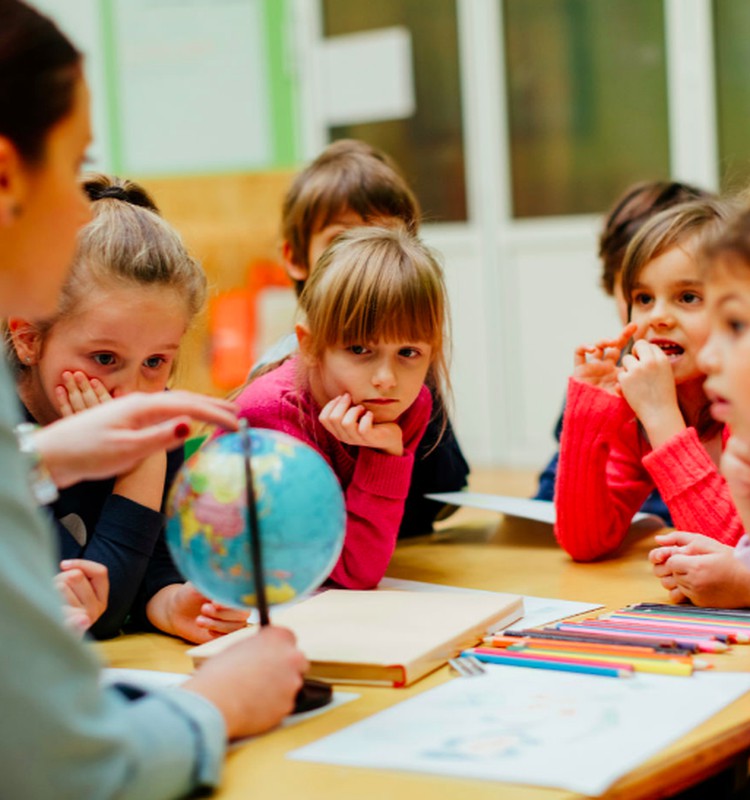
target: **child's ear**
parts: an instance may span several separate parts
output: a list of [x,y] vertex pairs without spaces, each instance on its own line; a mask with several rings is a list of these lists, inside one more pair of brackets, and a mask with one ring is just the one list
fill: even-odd
[[292,280],[304,282],[309,276],[309,269],[294,262],[291,244],[287,241],[283,240],[281,248],[282,259],[287,273]]
[[13,347],[20,362],[25,365],[30,366],[38,363],[42,348],[42,336],[37,327],[24,319],[12,317],[8,319],[8,326]]
[[302,358],[308,366],[314,365],[317,360],[312,352],[312,342],[309,328],[300,322],[295,325],[295,332],[297,339],[300,353]]

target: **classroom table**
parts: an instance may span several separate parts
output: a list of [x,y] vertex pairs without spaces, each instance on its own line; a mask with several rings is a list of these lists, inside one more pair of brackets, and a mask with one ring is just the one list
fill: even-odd
[[[631,602],[665,602],[665,593],[651,573],[646,557],[659,526],[646,524],[634,528],[615,558],[591,564],[576,564],[556,546],[550,525],[461,508],[433,534],[400,543],[388,571],[388,576],[441,584],[601,603],[611,610]],[[582,796],[568,791],[423,774],[309,763],[285,759],[285,754],[454,677],[447,666],[405,689],[356,686],[340,686],[361,696],[356,700],[298,724],[266,734],[233,748],[228,756],[222,786],[215,796],[219,800],[246,798],[303,798],[307,800],[396,800],[423,797],[440,800],[470,797],[474,800],[568,800]],[[750,693],[728,707],[618,781],[603,797],[609,800],[635,800],[666,797],[722,771],[733,769],[740,780],[746,777],[750,746]],[[152,633],[119,637],[99,645],[102,655],[111,666],[189,672],[192,665],[185,654],[188,644]],[[735,646],[733,653],[708,657],[719,670],[750,670],[750,646]],[[508,476],[472,486],[476,490],[510,493],[516,486]]]

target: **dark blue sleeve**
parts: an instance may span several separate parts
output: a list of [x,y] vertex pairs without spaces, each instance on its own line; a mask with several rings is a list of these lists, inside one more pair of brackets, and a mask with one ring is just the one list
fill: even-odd
[[438,407],[438,411],[433,416],[416,451],[411,483],[399,532],[400,538],[430,533],[435,520],[449,515],[457,507],[424,498],[424,494],[458,491],[466,486],[470,469],[457,441],[451,424]]
[[673,526],[671,515],[664,501],[656,489],[645,500],[640,510],[641,512],[654,515],[659,517],[664,521],[666,526],[671,527]]
[[537,491],[532,499],[538,500],[553,501],[557,468],[559,456],[559,452],[556,452],[539,476]]
[[[538,484],[537,491],[532,499],[538,500],[553,501],[557,468],[559,457],[559,450],[552,457],[538,478]],[[554,433],[556,441],[559,443],[561,436],[564,411],[564,404],[563,409],[556,423]]]
[[61,542],[61,554],[63,558],[85,558],[106,565],[109,575],[110,591],[106,610],[90,630],[91,635],[99,639],[115,636],[119,633],[129,613],[147,570],[153,552],[163,526],[163,515],[129,499],[112,493],[104,502],[100,516],[85,547],[81,548],[64,525],[56,520]]
[[[177,569],[171,556],[166,542],[165,531],[165,524],[162,525],[137,595],[134,600],[127,626],[128,630],[156,630],[147,619],[146,607],[151,598],[159,591],[167,586],[185,582],[184,578]],[[176,475],[184,460],[184,452],[182,447],[168,454],[164,496],[161,510],[166,511],[167,497]],[[164,523],[167,517],[163,517]]]

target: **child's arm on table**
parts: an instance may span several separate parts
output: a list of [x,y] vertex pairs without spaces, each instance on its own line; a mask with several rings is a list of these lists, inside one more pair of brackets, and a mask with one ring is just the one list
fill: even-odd
[[653,565],[654,572],[670,595],[673,602],[681,602],[687,599],[699,606],[724,607],[728,608],[750,606],[750,569],[736,556],[733,548],[704,535],[679,531],[675,531],[655,537],[660,546],[651,551],[649,558]]
[[88,629],[101,615],[107,607],[109,591],[109,582],[107,569],[104,565],[84,559],[67,559],[60,563],[61,570],[55,577],[55,584],[64,601],[64,613],[67,624],[73,629],[82,632]]
[[248,611],[235,609],[213,602],[203,595],[192,585],[188,583],[168,585],[153,595],[146,605],[146,613],[149,621],[159,630],[195,643],[203,643],[243,627],[247,625]]
[[633,517],[653,487],[642,465],[640,436],[630,408],[620,395],[617,361],[623,348],[638,327],[631,324],[616,338],[577,348],[575,355],[575,369],[569,384],[563,422],[555,496],[556,513],[555,534],[560,545],[576,560],[589,561],[610,553],[623,541]]
[[623,396],[635,413],[643,427],[652,449],[642,460],[667,506],[676,527],[686,530],[699,531],[721,542],[734,545],[742,534],[742,526],[726,482],[699,439],[695,429],[687,427],[679,407],[671,364],[661,349],[643,340],[635,342],[632,355],[624,356],[618,378]]
[[347,525],[343,551],[330,576],[331,580],[343,587],[354,589],[370,589],[375,587],[383,577],[394,551],[412,472],[415,451],[428,423],[432,406],[429,390],[423,387],[415,402],[400,418],[398,422],[373,425],[371,416],[351,406],[351,399],[334,398],[321,412],[320,423],[337,439],[358,446],[353,477],[345,492]]

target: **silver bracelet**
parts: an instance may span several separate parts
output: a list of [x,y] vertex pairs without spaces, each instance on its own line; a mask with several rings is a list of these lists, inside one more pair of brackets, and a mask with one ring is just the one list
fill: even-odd
[[19,451],[27,457],[30,465],[29,478],[29,483],[32,494],[38,505],[47,505],[56,501],[59,496],[57,487],[48,469],[45,465],[35,442],[33,434],[39,427],[36,423],[24,422],[14,426],[14,432],[17,438]]

